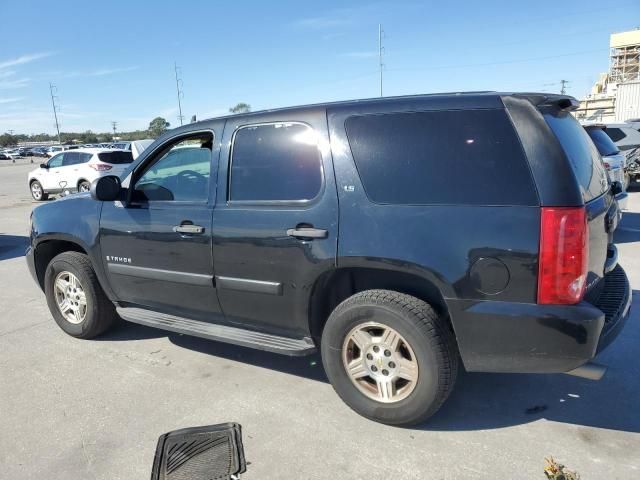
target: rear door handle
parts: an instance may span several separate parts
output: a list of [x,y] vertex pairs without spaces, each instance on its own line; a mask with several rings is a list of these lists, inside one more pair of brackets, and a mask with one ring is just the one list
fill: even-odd
[[204,232],[204,227],[198,225],[188,224],[180,224],[182,225],[175,226],[173,227],[173,231],[178,233],[195,234],[200,234]]
[[328,234],[328,230],[314,228],[310,227],[304,227],[298,228],[288,229],[286,233],[289,236],[297,238],[303,238],[318,239],[327,238]]

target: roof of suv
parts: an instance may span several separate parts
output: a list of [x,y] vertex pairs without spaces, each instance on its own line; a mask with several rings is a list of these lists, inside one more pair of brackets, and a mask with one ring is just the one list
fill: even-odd
[[545,93],[527,92],[470,91],[472,92],[455,92],[397,96],[371,98],[319,103],[262,110],[251,112],[227,115],[205,119],[191,124],[192,125],[210,120],[243,117],[259,116],[263,114],[283,112],[292,112],[331,107],[358,107],[378,104],[383,105],[411,101],[421,101],[450,99],[457,104],[466,104],[470,107],[484,100],[491,99],[499,100],[503,97],[508,96],[529,99],[534,105],[549,104],[560,104],[562,108],[571,109],[577,108],[578,104],[577,100],[571,96]]

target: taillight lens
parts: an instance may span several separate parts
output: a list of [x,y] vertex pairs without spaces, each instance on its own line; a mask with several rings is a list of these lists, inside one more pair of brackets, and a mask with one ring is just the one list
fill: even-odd
[[606,170],[611,170],[610,164],[607,162],[603,162],[604,166]]
[[541,212],[540,246],[539,259],[538,288],[538,304],[574,304],[581,301],[585,292],[588,264],[588,234],[586,212],[583,207],[542,207]]
[[111,169],[112,167],[111,165],[102,163],[97,163],[95,164],[89,164],[90,167],[97,171],[107,171]]

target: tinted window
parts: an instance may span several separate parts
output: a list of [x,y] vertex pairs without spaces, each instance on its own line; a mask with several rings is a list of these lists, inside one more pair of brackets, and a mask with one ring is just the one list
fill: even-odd
[[603,156],[613,155],[619,153],[618,149],[611,139],[605,132],[602,128],[586,128],[587,132],[594,143],[600,154]]
[[90,153],[83,152],[78,154],[79,156],[79,163],[81,164],[86,163],[91,159],[93,155]]
[[133,161],[133,157],[131,152],[121,151],[116,151],[112,152],[104,152],[98,154],[100,161],[112,164],[128,164]]
[[563,112],[556,115],[548,114],[544,115],[546,121],[560,142],[568,158],[582,191],[583,199],[588,201],[602,195],[608,188],[608,178],[599,153],[585,130],[570,113]]
[[607,128],[604,132],[610,137],[613,142],[617,142],[621,140],[626,137],[626,135],[622,129],[618,128]]
[[64,155],[64,160],[63,158],[62,166],[71,166],[80,163],[80,157],[78,152],[66,152]]
[[169,200],[205,202],[208,198],[209,182],[211,163],[212,139],[211,134],[200,134],[196,137],[192,137],[175,144],[150,165],[136,182],[134,194],[134,199],[140,201],[171,201]]
[[322,183],[322,166],[315,133],[310,127],[300,124],[284,123],[243,127],[237,131],[234,138],[232,156],[230,186],[230,199],[243,201],[308,200],[315,198],[320,191]]
[[345,124],[350,145],[357,168],[367,194],[372,201],[387,204],[434,204],[537,205],[537,196],[524,154],[512,125],[503,110],[469,110],[387,114],[349,117]]

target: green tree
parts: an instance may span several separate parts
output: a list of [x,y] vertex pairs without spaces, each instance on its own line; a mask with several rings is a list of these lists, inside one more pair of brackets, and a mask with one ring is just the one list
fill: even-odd
[[150,122],[149,127],[149,132],[150,136],[156,138],[162,134],[170,127],[170,123],[165,119],[161,117],[156,117]]
[[241,102],[232,107],[228,111],[235,114],[240,113],[247,113],[251,111],[251,107],[248,103]]
[[19,139],[15,136],[7,133],[0,135],[0,145],[3,146],[11,146],[16,144],[18,140]]

